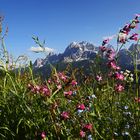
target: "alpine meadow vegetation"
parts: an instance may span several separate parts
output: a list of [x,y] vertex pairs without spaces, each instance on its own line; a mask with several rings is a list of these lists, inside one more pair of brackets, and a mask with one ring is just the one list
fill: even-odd
[[[57,71],[54,67],[50,76],[43,81],[40,76],[35,76],[33,73],[32,63],[27,61],[26,56],[19,56],[15,61],[6,48],[4,40],[8,33],[8,28],[4,32],[3,25],[3,17],[0,17],[0,40],[1,44],[0,63],[0,139],[3,140],[82,140],[80,139],[89,140],[140,140],[140,97],[139,74],[137,60],[139,52],[137,47],[140,41],[138,27],[140,14],[136,14],[135,17],[118,32],[116,42],[117,42],[116,49],[106,47],[110,43],[110,38],[105,39],[101,44],[99,51],[95,59],[94,72],[89,77],[83,74],[79,74],[79,71],[71,68],[70,67],[63,71]],[[127,42],[134,42],[136,46],[134,53],[128,53],[133,59],[134,70],[130,71],[126,69],[122,71],[118,63],[119,57],[119,51],[124,48]],[[105,63],[106,66],[103,70],[101,63]],[[20,66],[21,63],[25,65]],[[24,64],[28,62],[28,65]]]

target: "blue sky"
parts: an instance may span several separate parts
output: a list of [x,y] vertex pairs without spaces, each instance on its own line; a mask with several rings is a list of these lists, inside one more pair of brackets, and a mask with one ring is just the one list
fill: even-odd
[[133,18],[135,13],[140,13],[140,0],[0,0],[0,14],[5,15],[5,20],[4,25],[9,27],[9,32],[8,36],[6,40],[6,45],[9,51],[16,57],[21,54],[27,54],[33,60],[38,57],[43,57],[43,55],[34,54],[28,50],[32,46],[36,46],[32,39],[33,35],[37,36],[42,40],[46,39],[46,44],[47,46],[56,50],[56,52],[63,52],[69,43],[73,41],[88,41],[98,45],[100,44],[104,36],[109,36],[117,33],[119,29],[126,23]]

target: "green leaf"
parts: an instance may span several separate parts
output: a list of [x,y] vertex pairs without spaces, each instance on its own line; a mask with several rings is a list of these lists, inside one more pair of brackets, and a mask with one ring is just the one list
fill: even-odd
[[11,135],[15,136],[15,135],[11,130],[6,127],[0,127],[1,130],[6,130],[10,132],[11,134]]
[[16,131],[17,135],[18,134],[19,126],[23,120],[23,118],[21,118],[18,123]]

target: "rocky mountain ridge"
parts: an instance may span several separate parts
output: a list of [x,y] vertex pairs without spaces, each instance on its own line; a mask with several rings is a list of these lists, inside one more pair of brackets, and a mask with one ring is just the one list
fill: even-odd
[[[80,42],[73,42],[69,44],[63,53],[59,54],[52,54],[52,53],[48,55],[45,59],[38,58],[33,65],[34,68],[37,69],[43,67],[48,64],[55,64],[63,62],[63,63],[76,62],[74,63],[79,62],[85,60],[89,60],[89,61],[94,59],[98,53],[99,51],[99,47],[96,46],[91,43],[84,41]],[[122,49],[118,52],[119,56],[119,64],[124,67],[124,66],[129,69],[130,67],[130,70],[133,65],[132,64],[132,56],[130,54],[135,51],[136,47],[136,44],[132,44],[128,49]],[[138,59],[137,63],[140,64],[140,52],[138,55]],[[137,46],[139,53],[140,51],[140,45]],[[109,45],[107,47],[111,48],[113,46]]]
[[84,41],[78,43],[77,42],[73,42],[69,44],[67,48],[65,49],[64,53],[58,54],[50,54],[44,59],[39,58],[35,61],[34,66],[35,68],[39,68],[49,63],[53,64],[59,62],[64,62],[66,63],[71,62],[75,62],[85,60],[89,60],[93,58],[95,58],[95,57],[98,52],[98,49],[100,49],[91,43]]

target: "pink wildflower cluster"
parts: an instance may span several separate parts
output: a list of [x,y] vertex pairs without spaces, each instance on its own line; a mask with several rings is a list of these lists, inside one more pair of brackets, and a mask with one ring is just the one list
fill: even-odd
[[59,79],[65,82],[67,79],[67,77],[64,73],[60,72],[58,74]]
[[76,80],[72,80],[71,84],[72,86],[76,86],[77,85],[77,81]]
[[[122,81],[124,80],[124,75],[117,71],[121,70],[120,69],[120,68],[117,64],[115,58],[115,54],[116,56],[115,50],[111,48],[108,48],[104,46],[103,45],[105,45],[109,42],[107,41],[103,41],[102,45],[100,48],[100,49],[103,54],[104,52],[108,60],[108,63],[107,64],[111,71],[112,69],[112,71],[109,75],[117,80]],[[120,92],[124,89],[123,85],[119,83],[117,83],[114,88],[116,90],[114,91]],[[97,81],[101,81],[102,79],[102,77],[98,76],[96,77]],[[107,43],[104,43],[105,42]]]
[[58,90],[63,89],[61,88],[65,85],[75,87],[77,85],[77,81],[76,80],[72,80],[67,76],[63,73],[65,72],[58,72],[60,73],[56,73],[52,78],[48,80],[48,84],[51,85],[56,85],[54,86],[58,88],[56,89],[60,89]]
[[52,78],[48,79],[47,83],[50,85],[55,85],[56,88],[60,90],[62,87],[63,83],[66,83],[68,79],[68,77],[62,72],[58,72],[60,73],[56,73],[55,76],[54,74]]
[[70,96],[74,93],[72,91],[68,91],[67,93],[65,90],[64,95],[64,96],[68,97],[66,96]]
[[70,118],[70,116],[69,112],[63,111],[61,114],[61,118],[64,120],[66,120]]
[[[116,92],[120,92],[124,90],[124,87],[122,83],[120,82],[124,80],[124,76],[123,74],[119,72],[120,68],[117,64],[116,57],[115,59],[116,54],[114,49],[110,48],[108,48],[105,46],[103,46],[107,44],[109,40],[107,41],[103,41],[102,46],[101,45],[100,49],[103,54],[104,52],[108,60],[108,63],[107,64],[109,68],[111,71],[109,75],[111,77],[116,79],[117,80],[117,84],[115,85],[114,89]],[[98,76],[96,77],[97,81],[101,81],[102,79],[102,77]],[[124,29],[125,30],[128,32],[129,32],[129,27],[128,29],[126,25]],[[133,34],[133,36],[131,36],[131,39],[136,37],[136,34]]]
[[104,53],[105,55],[108,59],[109,60],[113,60],[116,54],[115,55],[115,50],[112,48],[108,48],[107,46],[110,40],[109,38],[104,40],[103,39],[102,46],[99,47],[99,48],[103,55]]
[[[114,89],[116,92],[120,92],[124,90],[124,88],[123,84],[122,84],[119,82],[125,80],[124,79],[124,75],[123,74],[119,72],[120,68],[117,64],[116,59],[115,61],[115,57],[116,53],[115,55],[115,50],[111,48],[108,48],[104,46],[103,45],[105,45],[109,42],[107,41],[103,41],[102,45],[100,48],[101,52],[106,54],[107,60],[108,58],[108,62],[107,64],[111,71],[109,75],[110,77],[115,78],[118,82],[115,86]],[[96,78],[97,81],[101,81],[102,79],[103,78],[98,75]],[[107,43],[104,43],[105,42]]]
[[126,42],[127,40],[128,42],[128,39],[136,41],[138,40],[138,34],[136,33],[133,34],[128,37],[129,34],[132,29],[136,28],[139,22],[140,22],[138,18],[140,17],[139,14],[136,14],[134,19],[129,23],[124,26],[119,32],[118,37],[118,41],[117,39],[118,43],[122,43],[125,44]]
[[77,107],[78,110],[85,110],[86,108],[84,104],[78,104]]
[[114,75],[113,75],[116,80],[118,80],[123,81],[124,79],[124,75],[123,74],[119,72],[115,72]]
[[112,70],[116,70],[114,71],[120,70],[120,69],[119,65],[118,67],[115,60],[112,60],[107,63],[108,67],[112,69]]
[[117,79],[117,84],[115,86],[115,90],[116,92],[120,92],[124,90],[124,87],[122,83],[120,82],[124,81],[124,74],[123,74],[117,70],[120,70],[120,67],[116,65],[115,61],[110,61],[108,64],[108,65],[113,71],[109,73],[109,75],[110,77],[115,79],[116,81]]
[[39,93],[45,96],[50,96],[51,91],[50,90],[48,87],[49,86],[43,85],[38,85],[28,84],[28,88],[31,92],[39,94]]
[[86,132],[88,132],[88,133],[92,131],[93,127],[91,123],[87,123],[89,124],[85,124],[82,129],[81,131],[80,129],[80,133],[79,133],[81,138],[84,138],[86,136]]

